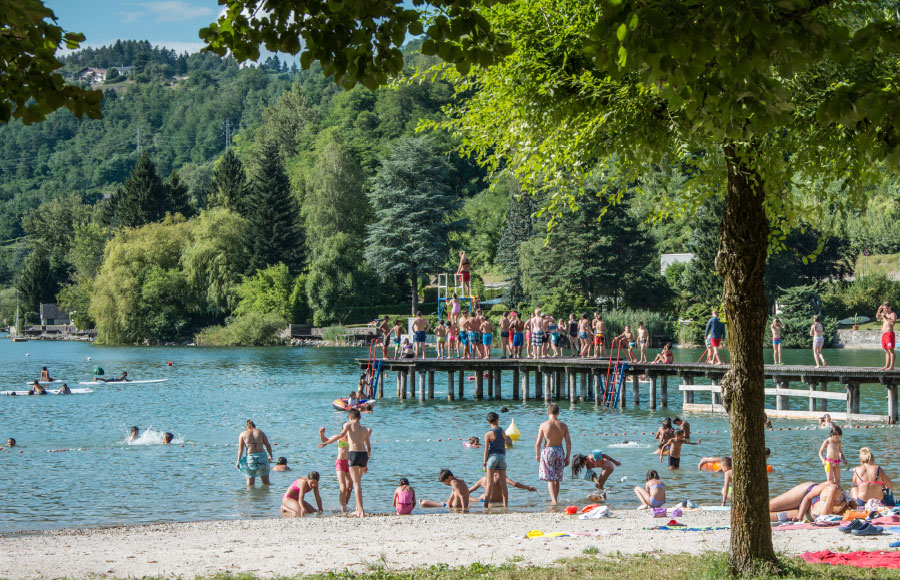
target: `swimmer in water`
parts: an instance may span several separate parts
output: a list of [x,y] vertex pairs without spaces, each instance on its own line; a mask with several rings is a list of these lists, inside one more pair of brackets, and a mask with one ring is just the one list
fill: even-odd
[[138,439],[139,435],[139,428],[136,426],[132,426],[130,429],[128,437],[127,436],[126,441],[134,441]]
[[290,467],[288,467],[287,460],[285,457],[278,457],[276,464],[272,469],[274,471],[290,471]]
[[7,447],[12,448],[16,446],[16,440],[13,438],[8,438],[7,443]]
[[481,445],[479,437],[471,437],[465,442],[467,443],[469,447],[474,448],[481,447]]
[[165,432],[163,436],[162,443],[165,444],[171,444],[174,438],[173,434],[169,432]]
[[31,395],[46,395],[47,393],[45,388],[36,380],[32,383],[32,390],[28,392]]

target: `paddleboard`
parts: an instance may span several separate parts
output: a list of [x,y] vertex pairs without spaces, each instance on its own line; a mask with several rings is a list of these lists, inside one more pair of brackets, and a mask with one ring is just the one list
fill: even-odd
[[[58,380],[48,381],[38,381],[38,383],[42,385],[55,384],[62,384],[68,381],[59,380],[57,379]],[[25,385],[31,385],[35,382],[33,381],[26,381]]]
[[[29,396],[30,391],[15,391],[7,390],[5,391],[0,391],[0,395],[9,396],[15,395],[16,396]],[[93,390],[88,388],[76,388],[70,389],[72,394],[87,394],[93,392]],[[48,390],[47,393],[49,395],[53,395],[60,394],[55,391]]]
[[842,325],[862,324],[870,321],[871,319],[865,316],[859,316],[855,318],[848,318],[840,320],[838,323]]
[[96,381],[80,382],[77,384],[84,385],[88,385],[99,386],[111,384],[141,384],[160,383],[168,381],[168,379],[155,379],[153,380],[139,380],[117,381],[111,381],[107,382],[101,381]]

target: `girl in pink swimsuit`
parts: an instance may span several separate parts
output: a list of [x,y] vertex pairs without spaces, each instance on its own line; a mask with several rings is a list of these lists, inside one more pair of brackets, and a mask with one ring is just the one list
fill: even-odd
[[[337,441],[338,454],[335,463],[335,468],[340,490],[339,495],[339,499],[341,507],[341,512],[345,513],[353,488],[353,483],[349,471],[349,444],[345,439]],[[325,427],[319,429],[321,441],[326,443]]]
[[399,486],[395,489],[393,501],[393,505],[396,509],[398,515],[406,515],[411,513],[416,502],[414,489],[410,487],[408,479],[404,477],[400,479]]
[[[303,478],[299,478],[294,481],[283,496],[281,511],[283,515],[292,516],[303,516],[317,511],[321,513],[323,510],[321,497],[318,490],[319,476],[318,472],[313,471],[309,473],[307,477]],[[311,491],[315,494],[318,510],[314,509],[312,505],[307,502],[303,499],[306,493]]]

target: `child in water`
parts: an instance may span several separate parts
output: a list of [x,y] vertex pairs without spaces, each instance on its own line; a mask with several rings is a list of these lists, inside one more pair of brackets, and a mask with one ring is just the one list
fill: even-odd
[[654,469],[647,472],[645,487],[635,487],[634,490],[636,495],[643,505],[638,509],[650,508],[661,508],[665,503],[666,497],[665,490],[665,486],[661,481],[658,474]]
[[407,515],[411,513],[414,507],[416,502],[414,489],[410,485],[408,479],[404,477],[399,480],[399,485],[395,490],[392,504],[396,509],[397,515]]
[[479,437],[470,437],[466,442],[466,447],[475,448],[481,447],[480,441]]
[[842,431],[840,427],[835,425],[831,429],[830,435],[822,444],[819,451],[819,457],[823,464],[826,474],[826,480],[834,483],[840,486],[840,468],[842,461],[845,466],[847,463],[842,450]]
[[290,471],[287,461],[286,457],[278,457],[276,465],[271,469],[274,471]]

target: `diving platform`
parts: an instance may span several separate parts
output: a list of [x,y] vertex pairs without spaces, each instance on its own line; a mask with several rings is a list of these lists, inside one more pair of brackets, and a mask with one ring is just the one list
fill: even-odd
[[[446,388],[438,388],[439,396],[449,401],[469,397],[475,400],[542,400],[546,402],[568,400],[571,404],[592,403],[596,406],[625,408],[629,397],[632,406],[640,406],[644,397],[650,409],[668,407],[670,386],[677,388],[682,397],[682,408],[685,413],[724,413],[721,382],[729,366],[686,363],[663,364],[631,363],[604,358],[480,359],[427,359],[379,359],[379,377],[376,397],[383,397],[388,372],[396,374],[396,395],[399,399],[416,398],[422,401],[435,399],[435,382],[439,373],[446,375]],[[825,367],[766,365],[764,369],[766,381],[767,414],[770,418],[813,419],[827,412],[836,420],[895,424],[898,418],[898,386],[900,382],[900,370],[886,371],[869,367]],[[885,406],[881,409],[861,409],[861,387],[872,384],[884,393]],[[372,360],[360,359],[356,361],[361,369],[371,368]]]

